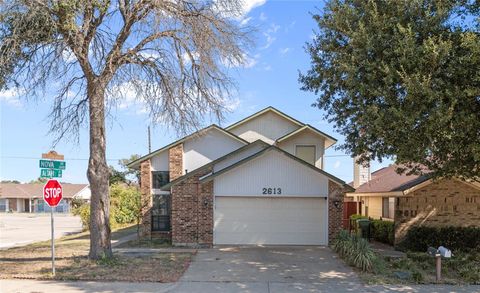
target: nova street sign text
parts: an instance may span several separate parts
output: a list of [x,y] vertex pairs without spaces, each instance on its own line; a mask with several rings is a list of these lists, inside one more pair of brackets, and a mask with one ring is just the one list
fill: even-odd
[[61,178],[62,176],[62,170],[54,169],[41,169],[41,173],[40,177],[43,178]]
[[41,168],[52,169],[56,169],[65,170],[66,166],[66,165],[65,161],[61,161],[45,160],[40,160],[39,163],[39,167]]

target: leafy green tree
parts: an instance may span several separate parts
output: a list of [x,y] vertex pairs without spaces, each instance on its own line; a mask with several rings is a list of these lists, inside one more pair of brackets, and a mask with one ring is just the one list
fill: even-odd
[[251,44],[248,37],[250,29],[242,26],[234,19],[243,13],[242,1],[232,0],[211,1],[203,0],[188,1],[182,0],[163,1],[141,0],[35,0],[4,0],[0,7],[0,90],[11,87],[17,87],[29,97],[42,97],[54,93],[50,132],[57,134],[54,144],[64,137],[78,132],[81,127],[89,125],[90,153],[87,175],[92,193],[90,220],[90,258],[95,259],[112,256],[109,220],[110,216],[109,171],[106,159],[106,118],[108,110],[128,94],[133,92],[136,98],[144,102],[154,123],[160,121],[180,134],[199,128],[206,116],[221,120],[226,109],[233,83],[225,64],[243,64],[245,60],[245,49]]
[[345,143],[340,147],[364,163],[373,159],[393,158],[406,167],[399,172],[421,173],[425,167],[433,171],[435,177],[456,177],[480,180],[480,1],[425,0],[386,1],[332,0],[327,2],[323,13],[312,15],[320,30],[306,48],[311,58],[311,68],[305,73],[300,73],[299,79],[303,90],[313,92],[318,97],[313,106],[325,110],[325,116],[345,137]]

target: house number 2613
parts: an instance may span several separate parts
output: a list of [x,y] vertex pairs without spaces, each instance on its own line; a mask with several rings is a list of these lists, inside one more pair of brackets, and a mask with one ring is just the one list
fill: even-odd
[[281,188],[277,187],[273,187],[267,188],[269,187],[265,187],[263,188],[262,189],[262,194],[275,194],[280,195],[282,192]]

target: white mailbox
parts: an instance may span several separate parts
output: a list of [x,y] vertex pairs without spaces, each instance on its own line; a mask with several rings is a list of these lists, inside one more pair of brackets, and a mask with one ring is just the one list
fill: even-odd
[[442,246],[440,246],[439,248],[438,246],[438,251],[442,257],[447,258],[451,258],[452,255],[451,250],[448,249]]

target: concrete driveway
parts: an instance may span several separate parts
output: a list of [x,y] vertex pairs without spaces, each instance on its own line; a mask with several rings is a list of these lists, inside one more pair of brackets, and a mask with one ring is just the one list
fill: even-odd
[[[0,249],[4,249],[17,246],[20,246],[39,241],[49,240],[51,237],[51,233],[50,214],[36,214],[20,213],[16,214],[2,213],[0,216]],[[74,216],[67,214],[54,214],[55,232],[55,239],[71,233],[80,232],[82,229],[80,218],[78,216]]]
[[256,247],[258,246],[230,247],[225,246],[212,249],[200,250],[187,271],[181,279],[178,290],[183,289],[187,292],[300,292],[346,292],[356,288],[360,288],[361,284],[356,274],[337,257],[328,247],[280,246]]

